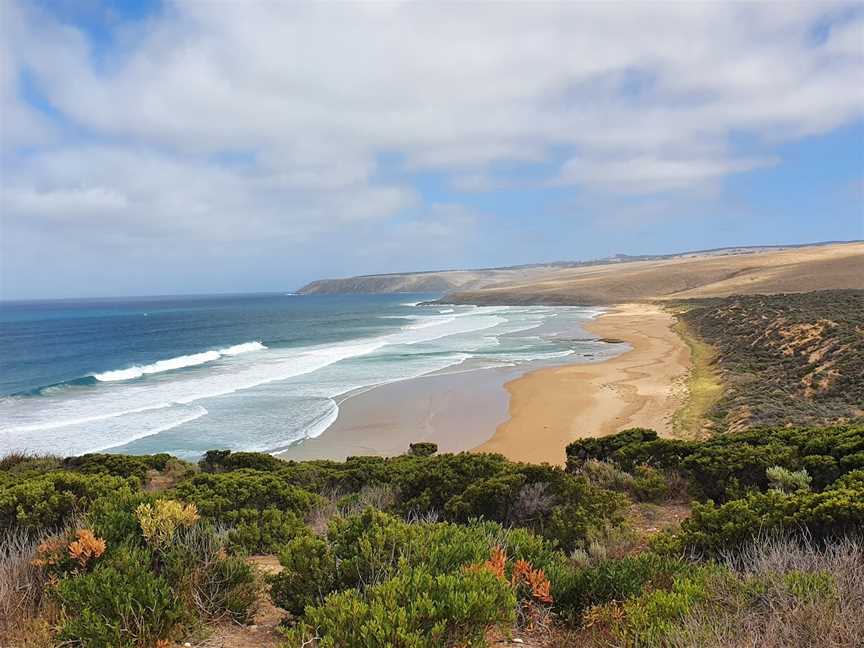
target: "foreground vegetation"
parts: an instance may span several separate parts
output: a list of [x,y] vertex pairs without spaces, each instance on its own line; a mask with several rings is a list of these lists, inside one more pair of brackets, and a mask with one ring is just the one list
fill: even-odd
[[[89,455],[76,458],[10,456],[0,462],[0,645],[136,647],[200,641],[218,623],[248,623],[267,596],[284,611],[283,646],[347,648],[477,646],[518,633],[547,637],[548,645],[623,646],[855,645],[864,632],[864,552],[859,535],[864,521],[864,425],[849,424],[823,428],[770,428],[700,441],[664,440],[644,429],[569,445],[566,469],[513,463],[490,454],[437,455],[432,444],[416,444],[407,455],[392,458],[356,457],[343,461],[283,462],[264,454],[211,451],[195,467],[168,456]],[[652,512],[693,499],[693,513],[678,528],[644,537],[631,523],[633,511]],[[248,555],[277,554],[283,571],[267,578],[250,566]]]

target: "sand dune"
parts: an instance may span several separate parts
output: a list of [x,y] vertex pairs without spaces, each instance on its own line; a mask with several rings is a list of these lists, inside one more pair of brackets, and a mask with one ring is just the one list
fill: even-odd
[[457,303],[490,304],[612,304],[648,300],[668,300],[695,297],[726,296],[733,294],[800,292],[832,288],[864,288],[864,243],[846,243],[799,248],[724,255],[695,255],[662,260],[559,269],[529,280],[500,283],[477,290],[457,292],[446,296],[442,301]]

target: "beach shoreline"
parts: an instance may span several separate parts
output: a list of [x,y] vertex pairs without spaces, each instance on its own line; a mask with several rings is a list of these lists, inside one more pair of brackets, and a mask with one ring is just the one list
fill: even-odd
[[662,435],[671,434],[671,415],[681,405],[683,380],[689,365],[689,349],[672,329],[675,319],[660,307],[646,304],[621,304],[580,325],[584,332],[610,343],[627,343],[625,351],[610,358],[563,363],[531,369],[523,367],[484,368],[442,372],[365,389],[340,399],[337,420],[320,435],[281,449],[276,455],[289,460],[327,459],[340,460],[356,455],[392,456],[406,452],[410,443],[424,441],[437,443],[441,452],[477,451],[502,453],[512,460],[564,464],[564,447],[575,438],[606,435],[631,426],[653,427]]
[[564,463],[566,445],[579,438],[604,436],[632,427],[652,428],[664,437],[672,435],[672,416],[685,398],[683,383],[690,366],[690,355],[685,343],[672,328],[676,319],[667,311],[653,304],[620,304],[585,325],[585,329],[597,336],[626,341],[632,349],[599,363],[539,369],[508,382],[505,387],[510,395],[509,419],[500,425],[489,440],[475,447],[473,451],[501,453],[512,460],[560,465]]
[[437,444],[440,452],[455,452],[466,451],[490,438],[499,424],[507,420],[509,395],[503,386],[522,374],[514,367],[502,367],[429,374],[409,379],[376,386],[348,394],[338,402],[339,412],[334,422],[319,435],[293,444],[275,454],[282,459],[299,461],[315,459],[344,460],[348,457],[361,455],[392,456],[406,453],[411,443],[432,442]]

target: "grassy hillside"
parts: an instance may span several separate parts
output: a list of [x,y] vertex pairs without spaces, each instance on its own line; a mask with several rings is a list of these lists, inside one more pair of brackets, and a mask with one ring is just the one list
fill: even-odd
[[864,289],[864,243],[848,243],[777,251],[773,250],[746,254],[722,255],[698,255],[653,261],[645,261],[580,268],[565,268],[537,277],[503,282],[477,290],[463,291],[447,295],[442,301],[457,303],[488,304],[566,304],[589,305],[660,299],[665,300],[763,293],[798,292],[841,288]]
[[759,425],[818,425],[853,419],[864,415],[864,298],[864,290],[834,290],[799,294],[738,296],[712,300],[691,300],[677,305],[688,310],[680,316],[688,329],[714,348],[713,366],[719,373],[725,388],[722,396],[706,412],[715,429],[736,431]]

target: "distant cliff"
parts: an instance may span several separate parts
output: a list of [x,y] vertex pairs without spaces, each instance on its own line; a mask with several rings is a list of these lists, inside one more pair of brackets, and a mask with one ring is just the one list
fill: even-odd
[[477,290],[501,282],[527,279],[539,275],[551,266],[502,269],[476,270],[460,270],[359,276],[340,279],[326,279],[314,281],[301,288],[298,292],[302,294],[370,293],[425,292],[447,293],[452,291]]

